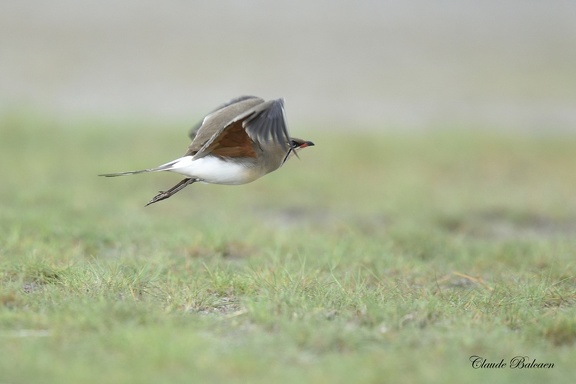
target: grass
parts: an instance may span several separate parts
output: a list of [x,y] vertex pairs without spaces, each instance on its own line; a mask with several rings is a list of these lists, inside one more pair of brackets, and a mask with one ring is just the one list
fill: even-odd
[[[156,192],[180,181],[176,174],[155,174],[114,179],[97,178],[95,174],[153,166],[185,151],[184,125],[163,126],[152,122],[69,120],[14,113],[1,116],[0,266],[0,383],[255,382],[373,383],[466,382],[570,382],[576,374],[576,193],[576,136],[523,136],[458,130],[429,133],[365,133],[355,137],[311,130],[306,137],[318,145],[302,152],[301,161],[291,160],[282,170],[243,187],[196,185],[157,205],[142,207]],[[520,355],[555,364],[554,369],[472,369],[470,359],[474,354],[496,363]]]

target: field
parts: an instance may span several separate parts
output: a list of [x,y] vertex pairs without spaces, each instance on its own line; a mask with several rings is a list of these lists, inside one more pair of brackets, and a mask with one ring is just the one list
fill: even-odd
[[[181,180],[175,174],[151,174],[112,179],[96,177],[100,173],[146,168],[172,159],[185,151],[187,125],[155,122],[57,118],[17,112],[0,117],[0,233],[0,383],[189,383],[193,382],[270,383],[461,383],[512,383],[571,382],[576,373],[576,135],[529,135],[447,128],[425,132],[402,133],[394,130],[350,135],[299,127],[291,133],[317,143],[279,171],[246,186],[194,185],[163,202],[144,208],[151,196]],[[528,356],[525,362],[552,363],[554,368],[510,368],[514,356]],[[503,368],[473,368],[471,355],[508,364]]]

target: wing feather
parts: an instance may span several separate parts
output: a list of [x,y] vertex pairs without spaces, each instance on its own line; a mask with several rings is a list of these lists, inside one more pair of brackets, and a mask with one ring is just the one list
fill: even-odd
[[197,130],[191,143],[185,155],[187,156],[191,155],[197,158],[205,156],[207,149],[215,139],[219,137],[229,124],[239,115],[264,101],[262,99],[252,96],[241,96],[225,104],[214,112],[205,117],[201,125]]
[[195,137],[198,131],[205,122],[208,117],[216,112],[225,108],[229,106],[246,100],[253,99],[257,99],[263,101],[263,100],[255,96],[247,95],[243,95],[229,100],[208,113],[200,122],[193,126],[189,132],[189,136],[192,141]]
[[[212,153],[219,156],[234,157],[255,157],[254,145],[260,147],[271,142],[289,151],[289,137],[285,119],[283,98],[264,102],[261,98],[247,97],[226,106],[207,116],[203,124],[198,131],[186,155],[193,155],[196,159]],[[236,149],[226,149],[232,145]]]
[[283,99],[267,101],[256,106],[244,114],[238,117],[238,119],[245,119],[244,124],[246,131],[252,140],[259,144],[264,144],[272,142],[288,150],[290,138],[288,134],[284,111],[284,104]]

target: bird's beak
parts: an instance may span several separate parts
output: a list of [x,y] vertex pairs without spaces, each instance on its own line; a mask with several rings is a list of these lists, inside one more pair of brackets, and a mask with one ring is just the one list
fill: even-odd
[[314,146],[314,143],[310,141],[306,141],[299,146],[298,147],[298,148],[302,149],[300,148],[305,148],[310,146]]

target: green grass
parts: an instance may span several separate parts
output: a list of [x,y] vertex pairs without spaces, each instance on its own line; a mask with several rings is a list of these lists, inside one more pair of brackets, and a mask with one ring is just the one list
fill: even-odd
[[[156,205],[142,207],[155,193],[181,180],[175,174],[153,174],[114,179],[98,178],[95,174],[155,166],[186,151],[185,125],[45,118],[16,112],[0,117],[0,232],[0,383],[255,382],[365,383],[466,382],[570,382],[576,374],[576,136],[524,136],[456,130],[431,133],[364,133],[355,137],[303,128],[295,133],[317,143],[279,171],[246,186],[195,185]],[[554,369],[472,369],[469,359],[474,354],[496,363],[520,355],[555,364]]]

